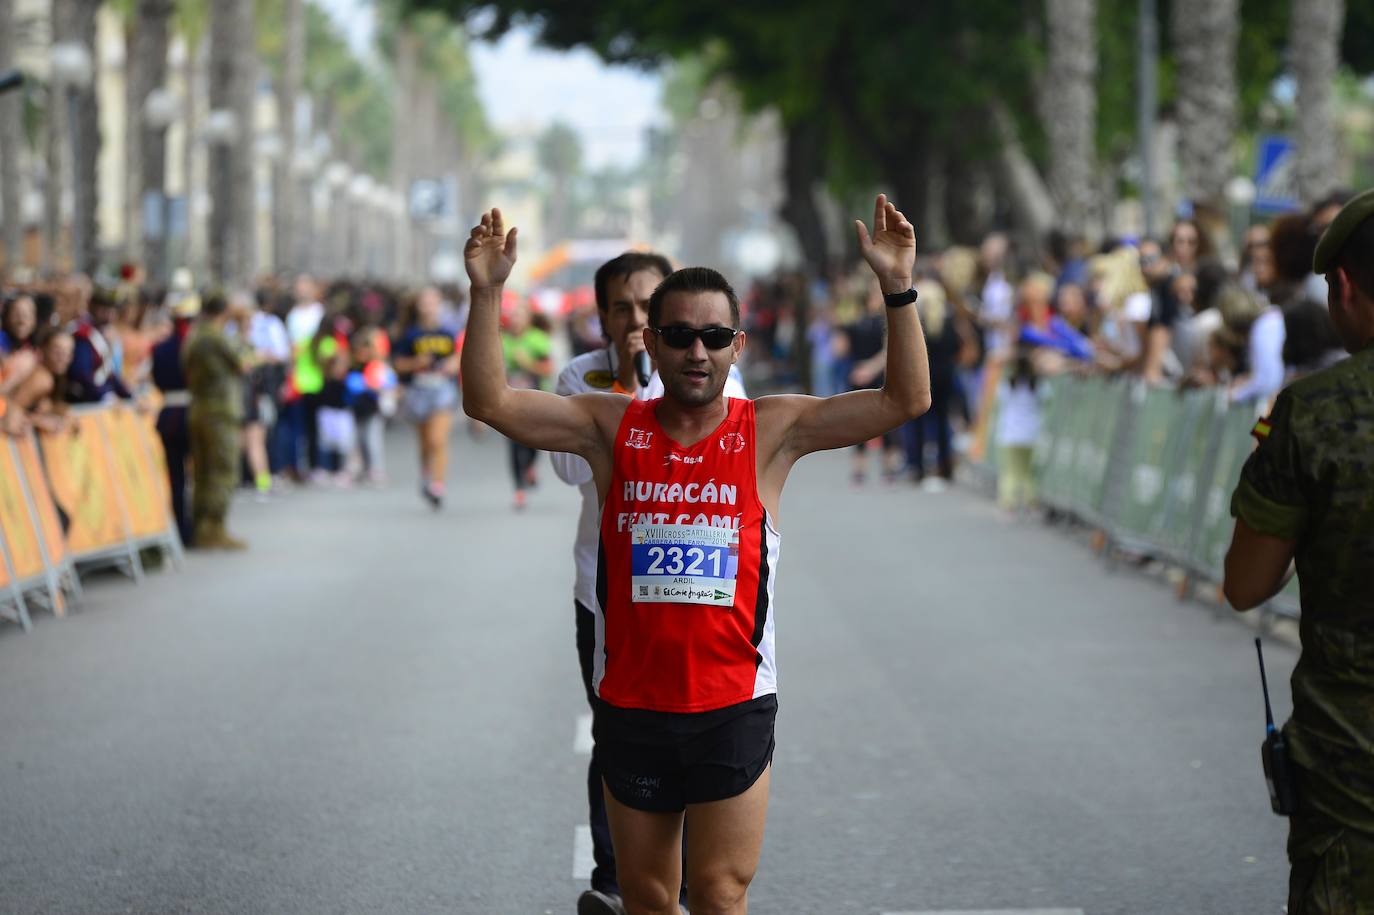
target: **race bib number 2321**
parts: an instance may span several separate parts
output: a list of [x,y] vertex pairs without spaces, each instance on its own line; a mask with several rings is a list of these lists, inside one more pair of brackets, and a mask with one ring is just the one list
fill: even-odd
[[705,526],[636,524],[631,529],[632,600],[637,603],[684,603],[718,606],[733,606],[739,556],[739,533],[731,528]]

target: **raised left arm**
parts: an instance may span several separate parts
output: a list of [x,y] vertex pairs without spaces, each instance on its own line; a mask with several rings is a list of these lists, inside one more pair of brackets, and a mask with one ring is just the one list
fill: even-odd
[[[843,447],[867,441],[923,414],[931,406],[930,381],[927,349],[914,303],[887,309],[886,365],[884,386],[877,390],[861,390],[826,398],[790,394],[759,399],[759,420],[779,454],[792,461],[811,452]],[[883,194],[876,200],[872,238],[861,220],[855,222],[862,254],[877,276],[884,296],[911,289],[916,249],[915,229]]]

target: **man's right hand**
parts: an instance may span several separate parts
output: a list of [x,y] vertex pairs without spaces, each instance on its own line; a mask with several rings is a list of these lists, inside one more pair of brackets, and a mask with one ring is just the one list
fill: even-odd
[[473,228],[464,249],[466,271],[474,288],[494,287],[502,285],[508,277],[517,259],[516,240],[517,229],[513,227],[506,233],[500,208],[494,208],[481,216],[480,224]]

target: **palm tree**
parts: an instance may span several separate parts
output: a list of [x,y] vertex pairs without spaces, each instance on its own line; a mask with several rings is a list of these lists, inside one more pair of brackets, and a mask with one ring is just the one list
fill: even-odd
[[[12,92],[0,96],[0,210],[3,214],[0,232],[0,244],[4,250],[4,273],[0,273],[0,277],[12,272],[21,263],[22,227],[18,160],[23,132],[20,93]],[[0,0],[0,69],[6,69],[13,66],[16,56],[14,0]]]
[[[1225,186],[1233,172],[1233,143],[1237,120],[1238,93],[1236,71],[1236,56],[1240,29],[1239,0],[1209,0],[1205,2],[1174,2],[1171,27],[1176,67],[1177,109],[1180,141],[1179,160],[1183,194],[1193,202],[1219,208],[1223,200]],[[1306,5],[1304,0],[1294,7]]]
[[1339,63],[1340,46],[1346,11],[1345,0],[1302,0],[1293,4],[1290,45],[1297,86],[1296,102],[1298,149],[1297,174],[1299,195],[1303,203],[1311,203],[1338,186],[1333,102],[1334,81]]
[[1059,212],[1059,224],[1071,234],[1081,238],[1095,235],[1099,227],[1095,196],[1097,184],[1095,153],[1097,109],[1096,80],[1098,61],[1097,26],[1097,0],[1048,0],[1046,9],[1048,29],[1048,65],[1041,93],[1041,113],[1050,147],[1049,188]]
[[145,104],[150,93],[165,86],[167,75],[167,57],[170,38],[170,22],[175,6],[174,0],[126,0],[131,16],[128,30],[126,64],[127,83],[126,140],[129,161],[126,246],[130,252],[135,250],[135,236],[143,235],[142,261],[151,273],[161,270],[161,245],[142,229],[143,199],[151,192],[161,198],[165,191],[166,151],[166,124],[151,123],[145,116]]
[[273,222],[274,266],[279,270],[304,268],[304,251],[301,242],[305,234],[303,225],[299,225],[297,183],[294,174],[294,163],[299,141],[305,139],[297,135],[296,111],[303,84],[307,50],[305,13],[303,0],[284,0],[285,41],[282,54],[282,76],[278,83],[278,112],[279,130],[283,140],[281,156],[274,179],[274,218]]
[[[96,203],[98,199],[98,163],[100,144],[98,96],[93,86],[68,86],[62,88],[62,96],[50,91],[48,110],[48,158],[47,241],[46,264],[50,269],[56,266],[56,247],[60,232],[60,199],[62,163],[70,148],[72,162],[73,224],[71,228],[71,270],[93,274],[99,262],[99,238]],[[84,47],[93,62],[95,57],[95,19],[100,0],[53,0],[50,13],[53,43],[76,43]]]
[[243,285],[250,281],[254,269],[253,254],[255,193],[253,167],[254,134],[253,103],[256,63],[253,1],[249,0],[217,0],[211,5],[210,86],[210,105],[215,112],[232,112],[232,136],[220,136],[212,144],[209,182],[213,204],[209,235],[210,273],[213,280],[224,285]]

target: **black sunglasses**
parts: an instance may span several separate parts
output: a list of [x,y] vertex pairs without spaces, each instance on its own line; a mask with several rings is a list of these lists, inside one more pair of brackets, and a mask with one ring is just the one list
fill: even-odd
[[699,329],[680,325],[672,325],[663,327],[656,327],[652,329],[668,347],[675,349],[686,349],[692,346],[695,340],[700,339],[705,347],[710,350],[720,350],[729,347],[740,331],[725,326],[710,326]]

